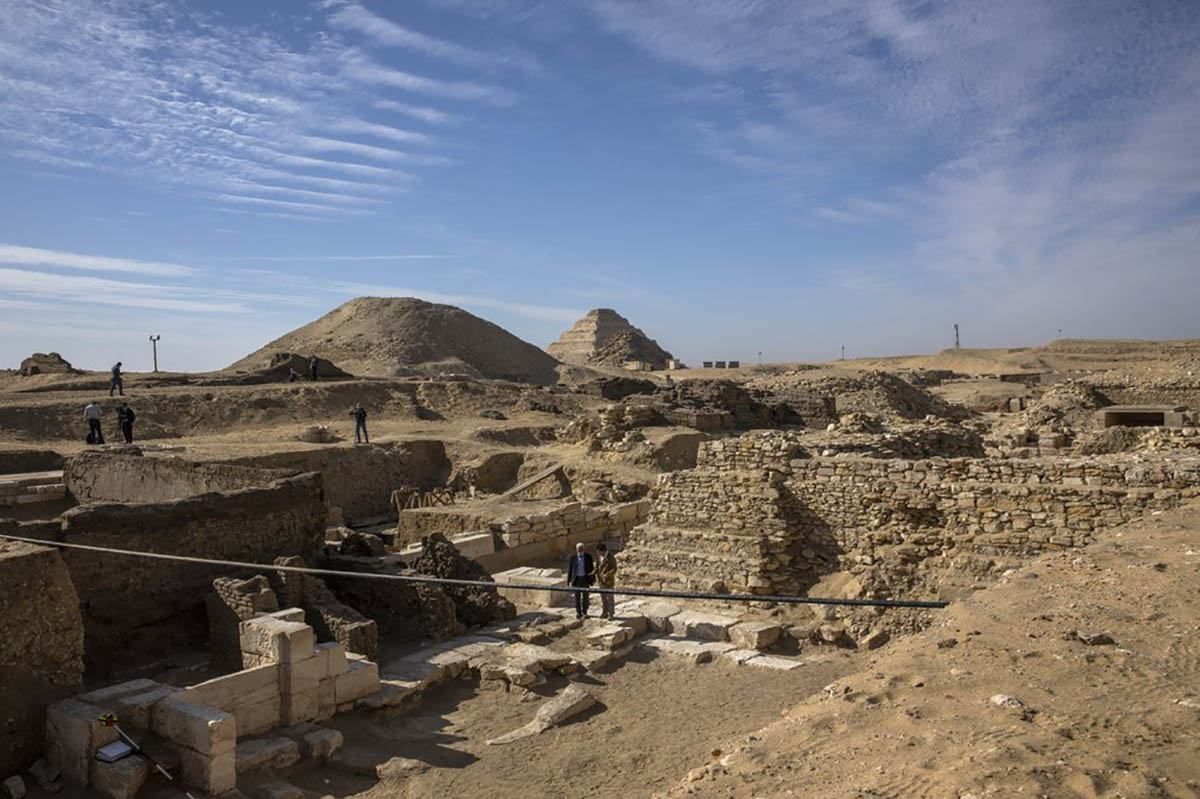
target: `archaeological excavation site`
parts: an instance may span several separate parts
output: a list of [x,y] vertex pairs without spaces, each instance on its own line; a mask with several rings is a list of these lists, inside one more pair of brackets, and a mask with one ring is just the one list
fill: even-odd
[[[591,311],[543,349],[459,308],[409,299],[357,298],[215,373],[129,372],[113,397],[109,374],[73,368],[70,353],[36,353],[0,379],[0,797],[321,799],[325,797],[1196,797],[1200,787],[1200,341],[1059,340],[1037,347],[786,365],[682,361],[614,309]],[[105,442],[85,442],[91,405]],[[129,433],[116,422],[122,401],[137,413]]]

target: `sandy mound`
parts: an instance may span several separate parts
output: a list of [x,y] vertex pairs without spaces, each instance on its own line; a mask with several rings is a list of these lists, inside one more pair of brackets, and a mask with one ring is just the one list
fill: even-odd
[[438,375],[455,374],[545,384],[557,383],[556,361],[544,352],[495,325],[454,306],[435,304],[412,298],[358,298],[345,303],[319,319],[280,337],[228,368],[251,371],[269,366],[272,356],[279,351],[320,356],[357,375],[371,376]]
[[1075,382],[1054,385],[1021,415],[1023,425],[1031,428],[1048,427],[1058,429],[1065,427],[1076,429],[1085,429],[1091,426],[1095,410],[1113,404],[1103,393],[1091,386]]
[[615,311],[610,309],[593,309],[560,336],[558,340],[549,346],[548,353],[565,362],[609,366],[620,366],[629,361],[641,361],[650,363],[655,369],[664,369],[672,355]]
[[868,371],[850,376],[815,377],[805,371],[796,371],[752,380],[747,385],[750,389],[797,404],[804,404],[814,396],[834,397],[838,414],[855,412],[873,414],[891,418],[920,419],[929,416],[958,421],[969,415],[967,409],[947,401],[888,372]]

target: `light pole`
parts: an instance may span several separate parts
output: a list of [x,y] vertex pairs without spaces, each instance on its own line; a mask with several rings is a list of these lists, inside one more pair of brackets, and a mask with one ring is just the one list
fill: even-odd
[[153,370],[156,374],[158,372],[157,357],[157,342],[161,339],[161,335],[150,335],[149,339],[152,344],[153,356]]

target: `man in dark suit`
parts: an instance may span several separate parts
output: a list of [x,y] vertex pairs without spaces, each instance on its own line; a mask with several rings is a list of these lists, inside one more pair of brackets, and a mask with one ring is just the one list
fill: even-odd
[[[589,588],[595,580],[595,568],[592,555],[585,552],[583,543],[577,543],[575,553],[569,560],[567,570],[568,585],[579,588]],[[587,616],[589,601],[589,592],[585,590],[574,591],[577,617],[581,619]]]

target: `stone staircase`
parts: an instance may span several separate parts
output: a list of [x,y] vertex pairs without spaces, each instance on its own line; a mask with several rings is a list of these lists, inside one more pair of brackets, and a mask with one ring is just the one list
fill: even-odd
[[0,508],[39,503],[59,501],[66,498],[66,488],[64,483],[62,470],[18,474],[0,475]]

